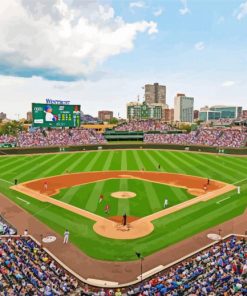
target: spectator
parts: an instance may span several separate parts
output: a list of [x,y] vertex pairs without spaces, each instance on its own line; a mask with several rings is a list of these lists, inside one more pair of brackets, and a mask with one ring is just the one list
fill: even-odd
[[29,237],[2,237],[0,243],[0,295],[51,295],[49,296],[57,295],[74,295],[78,294],[81,289],[77,279],[73,277],[62,268],[43,250]]
[[171,127],[172,126],[166,123],[150,119],[151,120],[141,120],[137,121],[137,120],[132,121],[120,125],[115,128],[116,131],[142,131],[146,132],[147,131],[167,131],[176,130],[175,128]]

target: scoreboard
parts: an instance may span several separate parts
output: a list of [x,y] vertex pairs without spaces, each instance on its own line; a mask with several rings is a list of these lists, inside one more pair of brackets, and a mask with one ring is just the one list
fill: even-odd
[[55,104],[51,104],[33,103],[32,108],[33,126],[36,127],[79,127],[81,122],[80,121],[80,105]]

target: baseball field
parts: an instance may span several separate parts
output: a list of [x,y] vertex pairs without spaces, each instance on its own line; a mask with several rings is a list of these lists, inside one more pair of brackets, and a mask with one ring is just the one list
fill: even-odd
[[[93,152],[11,156],[1,156],[0,161],[0,191],[6,196],[61,235],[67,227],[70,232],[70,240],[85,253],[91,257],[104,260],[121,261],[136,260],[136,250],[146,256],[208,228],[230,219],[243,213],[247,205],[247,158],[240,157],[197,153],[154,150],[114,150],[112,151],[97,151]],[[113,239],[106,237],[94,230],[95,221],[82,215],[47,201],[41,201],[28,194],[24,194],[10,188],[13,184],[14,179],[18,179],[18,184],[35,180],[47,181],[49,190],[51,177],[63,176],[63,184],[65,179],[71,179],[71,183],[58,186],[58,191],[48,194],[50,198],[90,213],[103,219],[113,220],[120,219],[125,212],[132,221],[151,216],[164,210],[164,200],[168,199],[168,209],[196,198],[200,195],[190,191],[184,184],[168,183],[162,180],[162,173],[165,179],[166,173],[177,174],[202,177],[203,185],[208,178],[212,182],[219,181],[241,187],[241,193],[237,194],[236,189],[207,200],[203,200],[179,210],[152,219],[153,228],[148,235],[134,239]],[[116,176],[98,178],[96,181],[84,181],[86,175],[92,174],[94,172],[116,172]],[[116,192],[121,194],[127,192],[135,195],[129,198],[123,194],[122,198],[115,198],[111,195]],[[154,176],[159,175],[159,181],[145,177],[148,173],[152,172]],[[76,173],[82,173],[80,182],[75,182]],[[37,192],[42,193],[42,186],[40,185]],[[105,206],[109,204],[109,212],[105,211]],[[103,201],[99,200],[100,195],[103,195]],[[83,172],[90,172],[90,174],[83,175]],[[124,175],[119,174],[124,171]]]

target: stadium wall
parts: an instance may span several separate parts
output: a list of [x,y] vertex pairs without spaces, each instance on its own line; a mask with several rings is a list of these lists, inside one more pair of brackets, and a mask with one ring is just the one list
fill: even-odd
[[228,154],[243,155],[247,155],[247,147],[243,148],[215,147],[210,146],[188,145],[161,144],[145,144],[141,142],[134,144],[127,143],[129,144],[106,144],[74,146],[62,147],[43,147],[21,148],[0,148],[0,155],[17,155],[26,154],[55,153],[64,152],[81,151],[102,150],[125,149],[149,149],[170,150],[191,151],[198,152],[217,153]]

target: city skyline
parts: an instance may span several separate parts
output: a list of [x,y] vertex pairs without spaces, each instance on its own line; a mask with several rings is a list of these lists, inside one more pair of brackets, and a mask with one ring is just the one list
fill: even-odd
[[137,100],[138,95],[143,99],[144,91],[142,87],[146,84],[158,83],[167,87],[167,103],[172,109],[174,98],[178,92],[195,98],[195,109],[208,105],[239,105],[246,109],[247,105],[245,96],[247,92],[246,79],[247,70],[246,64],[247,60],[245,31],[247,27],[247,0],[211,1],[181,0],[133,1],[59,0],[53,1],[39,0],[34,3],[30,0],[2,0],[0,6],[0,87],[1,112],[5,112],[10,118],[15,119],[18,113],[23,118],[30,109],[32,102],[44,102],[46,98],[69,100],[75,104],[81,104],[83,112],[96,115],[98,110],[103,109],[113,110],[115,115],[119,113],[121,117],[126,117],[126,103]]

